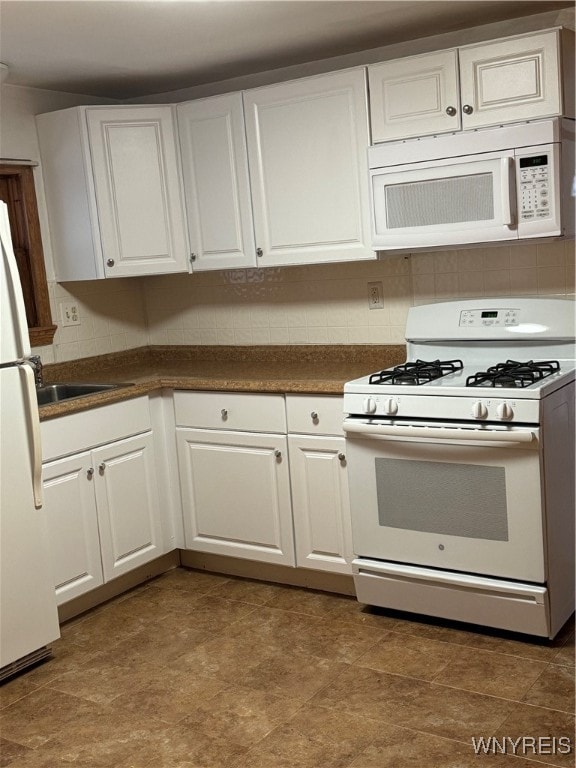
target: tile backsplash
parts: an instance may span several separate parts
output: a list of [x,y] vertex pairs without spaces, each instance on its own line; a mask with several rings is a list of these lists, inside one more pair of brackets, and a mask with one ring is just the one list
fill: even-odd
[[[53,346],[38,349],[45,362],[55,362],[152,344],[370,344],[403,343],[406,315],[411,305],[462,297],[529,295],[574,295],[574,240],[530,245],[497,246],[386,257],[377,261],[294,267],[205,272],[192,275],[178,275],[50,285],[53,318],[59,326]],[[82,324],[63,328],[60,321],[60,301],[76,301]],[[382,282],[383,309],[369,309],[368,282]]]

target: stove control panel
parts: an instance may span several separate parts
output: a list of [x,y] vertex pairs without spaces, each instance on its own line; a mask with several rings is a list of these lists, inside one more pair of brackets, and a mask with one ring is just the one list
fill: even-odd
[[478,309],[462,310],[460,314],[460,327],[476,328],[481,327],[500,327],[517,326],[519,323],[519,309],[503,308],[505,309]]

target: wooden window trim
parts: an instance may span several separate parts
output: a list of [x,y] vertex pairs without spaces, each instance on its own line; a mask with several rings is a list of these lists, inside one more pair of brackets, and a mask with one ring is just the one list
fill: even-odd
[[15,248],[19,263],[23,292],[28,298],[27,310],[30,341],[32,347],[51,345],[57,328],[52,319],[48,288],[32,167],[27,165],[0,163],[0,176],[8,181],[10,196],[8,203],[9,213]]

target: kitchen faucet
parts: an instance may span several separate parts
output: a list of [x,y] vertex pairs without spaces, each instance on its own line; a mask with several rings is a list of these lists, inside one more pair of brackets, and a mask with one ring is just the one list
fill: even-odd
[[40,355],[33,355],[28,358],[33,367],[34,371],[35,382],[36,388],[40,388],[44,385],[43,378],[43,367]]

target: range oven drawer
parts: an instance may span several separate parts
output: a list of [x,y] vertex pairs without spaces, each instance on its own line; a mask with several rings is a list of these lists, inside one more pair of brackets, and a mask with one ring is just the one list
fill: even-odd
[[381,607],[429,615],[547,637],[549,636],[549,604],[547,587],[442,571],[358,558],[352,564],[357,597],[360,602]]

